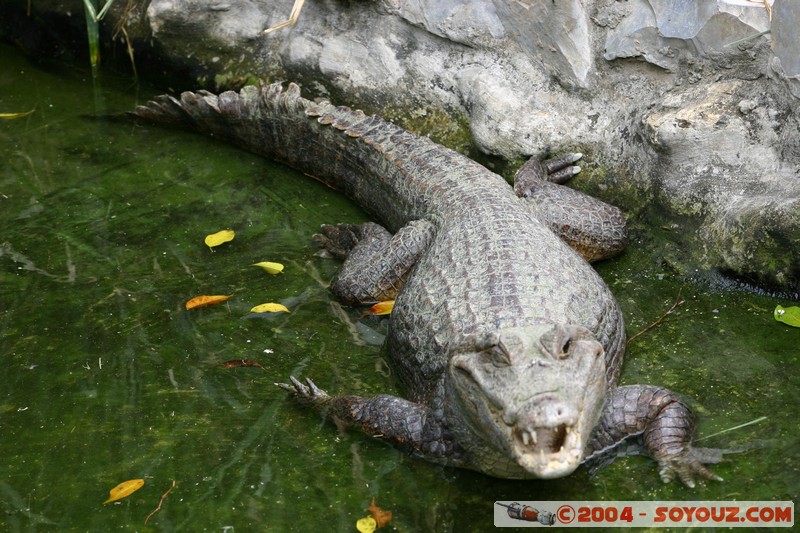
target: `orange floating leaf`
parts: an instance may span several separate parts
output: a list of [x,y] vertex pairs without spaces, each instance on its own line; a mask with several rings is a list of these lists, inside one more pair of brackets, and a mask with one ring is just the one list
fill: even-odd
[[370,512],[376,523],[377,528],[385,527],[392,519],[392,512],[384,510],[377,506],[373,498],[368,510]]
[[380,315],[387,315],[392,312],[395,301],[393,299],[388,301],[384,301],[377,303],[370,307],[369,314]]
[[218,304],[223,302],[235,295],[233,294],[229,295],[207,295],[194,297],[186,302],[185,306],[187,310]]
[[104,505],[126,497],[141,488],[144,484],[144,479],[133,479],[131,480],[125,481],[119,484],[110,490],[109,498],[103,503]]
[[229,241],[233,240],[235,236],[235,232],[232,230],[222,230],[212,234],[207,235],[204,240],[205,244],[211,248],[218,246]]

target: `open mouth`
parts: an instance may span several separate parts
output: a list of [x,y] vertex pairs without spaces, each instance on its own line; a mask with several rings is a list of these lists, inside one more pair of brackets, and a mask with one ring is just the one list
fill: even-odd
[[568,434],[570,430],[566,424],[561,424],[553,428],[531,428],[527,429],[515,428],[512,430],[516,441],[523,448],[529,448],[533,451],[537,452],[542,451],[546,453],[553,453],[562,451]]
[[550,478],[563,476],[569,474],[579,465],[582,458],[581,441],[579,431],[574,426],[567,424],[559,424],[552,427],[513,427],[512,432],[514,445],[513,453],[518,464],[531,473],[541,478]]

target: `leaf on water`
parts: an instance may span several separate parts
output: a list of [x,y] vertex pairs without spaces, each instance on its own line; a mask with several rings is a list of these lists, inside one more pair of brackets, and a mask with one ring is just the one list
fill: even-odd
[[380,315],[386,315],[391,314],[395,302],[393,299],[388,301],[384,301],[377,303],[370,307],[369,314]]
[[258,362],[250,360],[237,359],[235,360],[231,360],[221,363],[222,367],[227,369],[241,367],[253,367],[264,368]]
[[377,528],[381,528],[387,525],[392,519],[392,512],[384,510],[377,506],[373,497],[373,499],[368,509],[376,523]]
[[144,484],[144,479],[133,479],[131,480],[125,481],[119,484],[110,490],[109,498],[103,503],[104,505],[126,497],[141,488]]
[[229,295],[206,295],[194,297],[186,302],[185,306],[187,310],[218,304],[223,302],[235,295],[233,294]]
[[10,113],[0,113],[0,119],[11,120],[25,117],[33,113],[36,110],[31,110],[26,112]]
[[229,241],[233,240],[235,236],[235,232],[232,230],[226,230],[228,229],[211,234],[207,235],[204,240],[205,244],[211,248],[218,246]]
[[288,308],[281,304],[277,303],[265,303],[253,307],[250,311],[254,313],[280,312],[289,312]]
[[800,307],[793,306],[785,308],[779,305],[777,305],[774,311],[774,319],[778,321],[794,327],[800,327]]
[[256,263],[250,266],[257,266],[263,269],[270,274],[274,275],[279,274],[284,270],[284,266],[280,263],[263,261],[263,262]]
[[372,516],[368,516],[358,520],[356,523],[357,530],[361,533],[373,533],[378,525],[375,520]]

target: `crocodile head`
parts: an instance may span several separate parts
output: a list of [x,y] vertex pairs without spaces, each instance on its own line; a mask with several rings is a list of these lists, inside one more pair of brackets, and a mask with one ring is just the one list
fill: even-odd
[[447,383],[448,407],[458,410],[455,414],[463,423],[456,431],[463,434],[459,440],[464,443],[476,469],[500,477],[533,478],[552,478],[564,476],[575,470],[580,463],[590,434],[598,419],[606,391],[604,348],[587,328],[576,326],[564,326],[548,323],[466,336],[454,344],[450,352]]

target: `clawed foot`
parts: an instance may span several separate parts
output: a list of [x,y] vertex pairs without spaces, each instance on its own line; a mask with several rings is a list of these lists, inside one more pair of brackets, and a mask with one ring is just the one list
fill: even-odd
[[581,159],[583,154],[579,153],[568,153],[558,157],[545,160],[543,163],[547,176],[546,177],[547,181],[563,184],[581,171],[581,167],[571,165]]
[[547,181],[560,184],[564,183],[581,171],[581,167],[572,165],[583,157],[581,153],[568,153],[555,158],[544,160],[533,157],[520,167],[514,177],[514,188],[519,197],[529,197],[540,183]]
[[312,238],[322,249],[322,255],[332,256],[344,260],[360,241],[361,241],[371,236],[388,238],[389,234],[380,226],[370,222],[362,224],[354,224],[342,223],[334,225],[325,224],[321,226],[320,233],[314,234]]
[[275,385],[289,392],[302,404],[307,405],[318,406],[327,402],[331,397],[323,390],[318,388],[310,378],[306,378],[306,384],[302,383],[293,376],[290,376],[291,384],[281,383],[275,383]]
[[722,482],[722,478],[712,472],[703,465],[708,464],[713,464],[721,462],[725,453],[731,453],[735,450],[729,450],[706,448],[690,448],[682,453],[658,459],[660,478],[666,483],[670,482],[677,476],[683,484],[691,488],[695,488],[695,479],[700,478]]
[[323,254],[339,258],[343,260],[358,242],[359,238],[356,233],[358,226],[351,224],[341,224],[333,225],[323,224],[320,229],[320,233],[314,234],[312,238],[321,248]]

